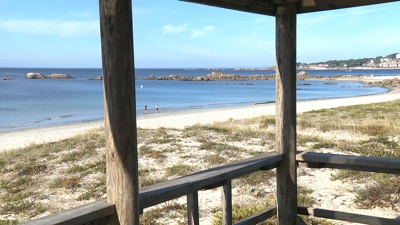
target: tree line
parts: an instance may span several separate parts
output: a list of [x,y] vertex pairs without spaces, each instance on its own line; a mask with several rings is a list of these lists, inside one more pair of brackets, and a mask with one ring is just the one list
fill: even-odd
[[[331,67],[342,67],[345,65],[347,65],[349,67],[354,67],[361,66],[365,63],[371,62],[369,61],[373,58],[375,63],[379,63],[383,57],[381,56],[377,56],[379,57],[371,58],[354,59],[344,60],[329,60],[324,62],[308,63],[309,64],[305,63],[298,62],[297,65],[309,65],[328,64],[330,68]],[[387,55],[386,58],[393,59],[395,59],[398,53],[394,53]]]

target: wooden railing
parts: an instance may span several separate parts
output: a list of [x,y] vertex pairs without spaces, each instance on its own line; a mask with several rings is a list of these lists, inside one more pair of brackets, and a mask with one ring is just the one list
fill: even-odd
[[[216,188],[222,186],[223,206],[222,212],[223,224],[232,224],[231,180],[260,170],[269,170],[275,168],[280,161],[282,160],[283,156],[274,152],[270,152],[232,163],[171,180],[145,187],[140,189],[139,200],[140,211],[143,212],[143,209],[149,207],[186,195],[187,197],[188,220],[189,224],[199,224],[198,201],[198,191]],[[317,153],[305,152],[299,152],[296,157],[299,166],[311,168],[333,168],[396,174],[400,174],[400,159],[389,159]],[[116,212],[113,204],[109,204],[104,200],[96,202],[41,218],[23,223],[27,225],[66,224],[87,224],[104,225],[108,223],[108,217]],[[298,214],[353,222],[379,225],[384,224],[400,224],[400,220],[397,220],[328,210],[311,208],[298,206]],[[237,223],[241,225],[248,224],[254,224],[268,219],[276,215],[277,210],[277,206],[275,205]]]
[[[274,152],[270,152],[214,168],[171,180],[145,187],[140,189],[139,196],[139,200],[140,212],[142,213],[143,209],[186,195],[188,204],[187,204],[189,224],[198,224],[199,219],[198,208],[198,196],[197,191],[202,190],[213,189],[222,186],[225,194],[223,196],[223,215],[224,221],[231,220],[232,205],[231,196],[231,180],[260,170],[269,170],[275,168],[283,156]],[[114,205],[106,203],[105,199],[96,202],[41,218],[23,223],[27,225],[66,224],[107,224],[109,216],[116,212]]]

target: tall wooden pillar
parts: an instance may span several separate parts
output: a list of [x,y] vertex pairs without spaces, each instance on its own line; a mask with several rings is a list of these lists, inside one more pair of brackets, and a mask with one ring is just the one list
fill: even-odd
[[99,0],[100,14],[102,56],[104,87],[105,124],[106,136],[106,143],[107,151],[106,155],[107,167],[107,199],[109,203],[115,204],[117,214],[111,220],[111,224],[131,224],[138,225],[139,221],[138,192],[139,194],[138,181],[138,168],[137,145],[135,89],[134,59],[133,54],[133,40],[132,11],[131,0]]
[[296,24],[297,2],[290,2],[277,5],[276,20],[276,89],[276,122],[277,120],[276,142],[277,152],[284,155],[284,159],[279,164],[277,171],[277,179],[278,223],[281,225],[295,225],[297,213],[297,191],[296,154]]

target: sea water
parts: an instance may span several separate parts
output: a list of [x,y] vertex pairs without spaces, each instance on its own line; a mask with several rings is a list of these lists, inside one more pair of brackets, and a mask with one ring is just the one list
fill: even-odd
[[[102,75],[102,69],[23,68],[0,68],[0,78],[10,77],[16,80],[0,80],[0,132],[15,129],[23,129],[32,127],[56,125],[86,121],[100,120],[104,119],[103,82],[96,80],[86,80]],[[170,81],[136,80],[136,109],[138,115],[143,114],[146,105],[149,113],[156,113],[155,106],[159,106],[159,112],[247,105],[271,101],[275,101],[275,81],[209,81],[205,82],[189,81]],[[298,100],[335,98],[375,94],[389,91],[389,89],[377,87],[369,88],[363,88],[359,82],[333,81],[296,81],[300,84],[307,83],[311,85],[298,85],[297,95]],[[181,76],[205,76],[212,72],[205,69],[194,70],[174,69],[138,69],[134,72],[136,77],[146,77],[153,75],[157,77],[175,74]],[[400,70],[362,70],[349,72],[333,70],[327,70],[319,71],[311,70],[307,72],[311,75],[318,75],[331,76],[336,74],[393,75],[400,74]],[[25,79],[27,72],[40,73],[44,75],[55,73],[68,74],[76,79]],[[258,74],[263,75],[275,74],[274,70],[224,70],[220,72],[228,74],[237,74],[247,76]]]

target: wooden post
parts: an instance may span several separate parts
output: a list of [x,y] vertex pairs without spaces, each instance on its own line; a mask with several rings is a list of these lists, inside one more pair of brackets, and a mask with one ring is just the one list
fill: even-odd
[[296,162],[296,22],[297,2],[288,2],[277,6],[276,17],[276,97],[276,141],[277,153],[285,155],[277,168],[277,178],[278,224],[283,225],[295,225],[297,213],[297,185]]
[[187,203],[188,221],[188,225],[199,225],[199,216],[198,197],[198,193],[196,190],[196,192],[188,194],[187,197]]
[[222,186],[222,225],[232,225],[232,189],[231,180],[228,180],[226,185]]
[[101,33],[102,58],[103,70],[106,143],[107,179],[107,201],[115,205],[116,209],[116,213],[111,219],[110,224],[132,224],[139,225],[138,176],[138,168],[137,145],[135,89],[134,61],[133,52],[133,40],[132,11],[131,0],[99,0]]

